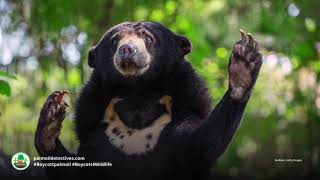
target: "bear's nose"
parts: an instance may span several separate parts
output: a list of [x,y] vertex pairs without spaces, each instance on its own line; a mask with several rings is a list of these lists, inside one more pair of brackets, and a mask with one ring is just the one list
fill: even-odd
[[134,54],[135,55],[137,51],[138,50],[136,45],[129,43],[127,44],[121,45],[119,49],[119,53],[121,57],[126,59],[127,58],[132,58]]

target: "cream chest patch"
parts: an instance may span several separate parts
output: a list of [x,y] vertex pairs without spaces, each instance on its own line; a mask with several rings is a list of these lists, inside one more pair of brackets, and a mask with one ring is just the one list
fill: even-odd
[[114,110],[114,105],[122,99],[117,98],[112,99],[109,104],[105,112],[104,122],[108,123],[108,127],[105,131],[105,133],[108,137],[110,143],[116,147],[124,153],[128,155],[137,154],[143,154],[148,152],[152,150],[156,145],[160,136],[162,131],[171,120],[171,110],[172,100],[170,96],[164,95],[159,101],[159,103],[164,105],[166,109],[167,113],[163,114],[158,118],[149,126],[142,129],[133,129],[127,126],[122,122],[117,114]]

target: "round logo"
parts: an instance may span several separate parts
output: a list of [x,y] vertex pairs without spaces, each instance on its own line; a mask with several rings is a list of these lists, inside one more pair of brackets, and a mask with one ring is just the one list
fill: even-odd
[[22,152],[17,152],[19,153],[14,154],[11,160],[11,163],[13,167],[17,170],[24,170],[28,167],[30,163],[30,159],[28,155],[27,154]]

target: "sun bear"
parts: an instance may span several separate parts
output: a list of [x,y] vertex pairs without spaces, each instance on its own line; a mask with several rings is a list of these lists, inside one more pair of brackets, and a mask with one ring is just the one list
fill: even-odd
[[[60,130],[67,105],[63,99],[66,91],[55,91],[47,99],[41,111],[38,125],[35,135],[35,146],[40,156],[85,156],[86,167],[45,167],[49,179],[62,179],[68,177],[74,177],[78,179],[88,179],[93,178],[117,180],[128,179],[207,179],[211,167],[217,159],[226,149],[237,129],[259,72],[262,62],[262,57],[259,51],[258,43],[254,39],[252,35],[240,30],[241,40],[234,45],[229,61],[229,86],[224,96],[215,108],[211,111],[211,99],[203,81],[195,72],[189,62],[185,60],[185,55],[191,52],[192,47],[190,41],[185,37],[174,33],[161,24],[152,22],[126,22],[115,26],[106,32],[96,46],[91,48],[88,57],[88,64],[93,70],[90,78],[83,88],[76,104],[75,113],[75,128],[80,144],[77,154],[73,154],[67,151],[59,139]],[[89,163],[110,162],[112,166],[104,167],[90,167]]]

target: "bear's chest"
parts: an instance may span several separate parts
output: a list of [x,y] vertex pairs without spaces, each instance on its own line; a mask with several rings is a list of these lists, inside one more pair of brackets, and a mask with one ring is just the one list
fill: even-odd
[[[135,106],[131,106],[124,100],[117,98],[112,99],[106,109],[105,114],[103,121],[107,123],[108,125],[104,132],[107,137],[108,141],[115,147],[122,152],[127,155],[140,154],[144,154],[151,151],[155,148],[158,143],[159,138],[163,131],[166,126],[170,123],[172,119],[171,114],[171,97],[167,96],[163,96],[158,102],[148,104],[147,107],[141,108],[136,108]],[[119,103],[123,103],[122,105]]]

